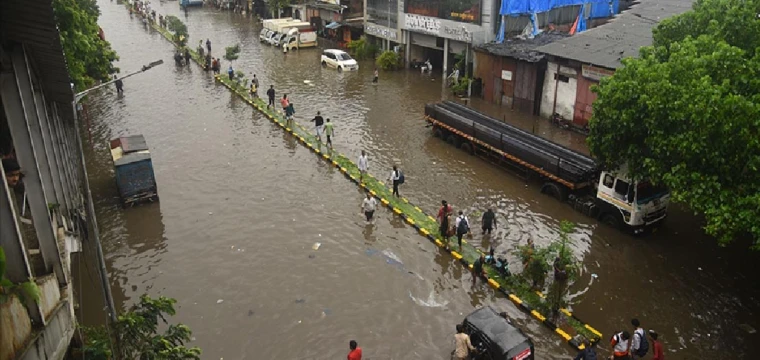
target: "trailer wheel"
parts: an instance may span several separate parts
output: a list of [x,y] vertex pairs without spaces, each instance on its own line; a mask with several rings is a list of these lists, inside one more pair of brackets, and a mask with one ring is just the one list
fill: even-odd
[[620,217],[615,215],[611,213],[606,213],[601,216],[601,222],[609,226],[614,229],[620,229],[622,223]]
[[444,134],[442,129],[438,127],[435,127],[433,131],[433,135],[436,137],[443,139],[444,139]]
[[472,155],[473,153],[473,148],[471,143],[469,142],[463,142],[460,147],[462,150]]
[[457,136],[453,134],[450,134],[446,139],[448,143],[453,145],[457,145]]
[[548,182],[543,185],[541,189],[542,193],[553,197],[559,200],[564,202],[567,198],[568,194],[567,195],[567,190],[563,187],[553,182]]

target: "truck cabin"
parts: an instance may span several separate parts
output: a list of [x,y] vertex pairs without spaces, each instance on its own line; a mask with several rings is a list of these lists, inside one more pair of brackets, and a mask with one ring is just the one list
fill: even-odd
[[534,360],[534,346],[530,338],[490,307],[484,307],[474,311],[466,317],[463,323],[465,330],[470,336],[472,345],[477,348],[476,355],[472,356],[472,360]]
[[628,177],[609,172],[603,172],[600,181],[598,191],[603,194],[610,196],[617,200],[622,201],[629,205],[637,204],[642,205],[654,200],[655,201],[669,193],[666,187],[654,185],[645,180],[636,182],[632,182]]

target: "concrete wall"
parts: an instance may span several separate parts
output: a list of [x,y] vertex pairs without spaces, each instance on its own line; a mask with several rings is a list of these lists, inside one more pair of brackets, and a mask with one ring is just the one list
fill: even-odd
[[[572,119],[574,114],[574,108],[576,100],[578,70],[574,68],[563,66],[559,66],[559,74],[567,77],[567,81],[559,81],[555,78],[558,68],[558,63],[549,61],[547,65],[546,74],[544,79],[543,90],[541,101],[540,114],[543,117],[550,118],[554,111],[566,119]],[[556,105],[555,102],[555,88],[556,90]]]
[[26,309],[15,296],[11,296],[10,300],[4,304],[0,304],[0,360],[5,360],[14,359],[18,353],[22,350],[31,334],[32,328],[30,319]]

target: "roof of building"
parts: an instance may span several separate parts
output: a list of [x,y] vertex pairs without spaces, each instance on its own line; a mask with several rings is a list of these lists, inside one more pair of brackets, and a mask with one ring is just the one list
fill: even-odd
[[484,52],[498,56],[509,57],[528,62],[538,62],[544,58],[544,54],[536,50],[539,47],[568,37],[568,35],[560,32],[545,32],[536,36],[532,39],[526,39],[514,38],[506,40],[502,43],[488,43],[480,45],[474,48],[477,51]]
[[70,120],[73,115],[71,106],[74,96],[68,71],[56,23],[54,17],[51,0],[1,0],[0,5],[0,31],[4,44],[15,42],[24,44],[29,59],[35,72],[38,76],[44,93],[49,101],[56,102],[62,107],[58,114]]
[[643,0],[612,19],[608,23],[580,33],[563,40],[558,41],[539,47],[537,50],[547,54],[612,69],[622,67],[620,60],[627,57],[638,57],[640,47],[652,45],[652,28],[665,19],[683,13],[692,9],[693,0]]

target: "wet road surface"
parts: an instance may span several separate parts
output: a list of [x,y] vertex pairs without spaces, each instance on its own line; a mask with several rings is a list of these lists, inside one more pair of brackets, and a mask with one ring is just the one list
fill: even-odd
[[[117,65],[127,73],[159,58],[166,64],[125,82],[125,96],[117,96],[111,88],[88,99],[88,164],[108,266],[118,306],[129,306],[143,293],[178,298],[177,320],[190,326],[205,358],[252,359],[322,359],[346,356],[348,339],[356,339],[369,359],[443,359],[451,352],[455,324],[477,306],[491,305],[510,314],[535,341],[539,359],[568,359],[573,351],[557,337],[482,284],[473,285],[461,266],[385,209],[379,209],[375,226],[365,226],[359,207],[363,194],[337,170],[320,160],[197,67],[174,67],[171,45],[158,34],[147,29],[122,6],[101,0],[101,25],[122,60]],[[362,61],[360,72],[340,74],[319,65],[319,49],[306,49],[286,55],[258,42],[259,26],[244,16],[203,8],[181,13],[176,2],[155,3],[158,13],[178,15],[188,25],[191,45],[210,37],[214,56],[221,55],[223,47],[241,43],[242,54],[233,67],[258,77],[263,90],[273,83],[279,95],[287,93],[296,107],[296,121],[307,124],[319,109],[336,124],[335,148],[355,158],[363,148],[370,154],[370,172],[383,179],[395,163],[404,170],[407,180],[400,193],[432,214],[443,197],[457,208],[472,211],[494,207],[502,225],[489,240],[475,235],[471,242],[497,246],[497,253],[511,253],[513,246],[532,239],[540,246],[556,238],[560,219],[578,222],[573,249],[584,265],[583,275],[571,291],[576,315],[609,336],[613,330],[630,328],[629,319],[637,316],[647,328],[658,329],[670,359],[748,359],[750,346],[758,337],[738,328],[739,323],[758,327],[757,281],[749,275],[758,256],[739,246],[721,250],[699,230],[700,220],[676,207],[660,232],[645,238],[634,238],[612,230],[539,193],[537,187],[432,137],[422,120],[423,104],[444,98],[439,77],[411,71],[381,73],[379,85],[371,85],[372,63]],[[151,147],[161,203],[121,210],[106,142],[110,137],[143,133]],[[527,129],[538,123],[538,133],[581,149],[581,136],[556,131],[545,122],[507,112],[507,120]],[[102,322],[102,302],[95,288],[84,287],[84,323]],[[514,272],[521,267],[511,255]]]

